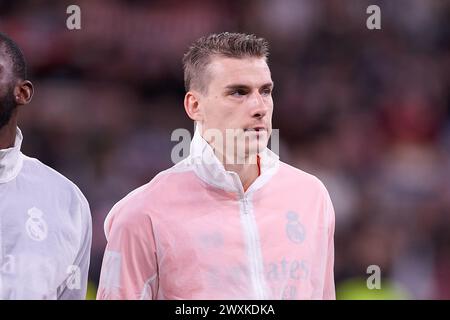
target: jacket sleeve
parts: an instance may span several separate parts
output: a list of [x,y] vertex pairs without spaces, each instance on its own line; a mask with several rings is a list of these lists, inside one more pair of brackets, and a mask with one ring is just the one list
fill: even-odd
[[326,264],[324,285],[323,298],[325,300],[335,300],[336,298],[334,276],[334,242],[335,220],[335,214],[333,206],[328,192],[326,192],[326,215],[328,218],[328,236],[327,259]]
[[79,248],[74,263],[71,265],[67,266],[66,271],[67,277],[62,285],[58,289],[58,300],[84,300],[86,297],[89,269],[92,238],[92,220],[89,205],[85,197],[79,191],[77,199],[79,211],[77,217],[79,217],[79,235],[80,233]]
[[109,214],[105,222],[105,231],[107,235],[107,244],[103,259],[99,287],[97,293],[97,300],[114,300],[118,299],[129,300],[145,299],[146,300],[155,299],[158,286],[156,251],[153,230],[150,216],[140,211],[125,205],[121,209],[113,208]]

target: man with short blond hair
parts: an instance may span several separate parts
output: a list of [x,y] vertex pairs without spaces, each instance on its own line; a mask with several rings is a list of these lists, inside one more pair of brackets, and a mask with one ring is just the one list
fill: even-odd
[[273,101],[272,97],[273,83],[267,62],[268,45],[266,40],[250,35],[235,33],[223,33],[205,36],[193,43],[183,58],[186,92],[184,103],[185,112],[197,124],[188,157],[171,168],[160,173],[147,184],[132,192],[114,206],[105,221],[105,231],[108,242],[104,257],[97,299],[335,299],[333,268],[334,260],[334,247],[333,240],[335,220],[333,207],[326,188],[317,178],[282,162],[267,146],[272,130]]

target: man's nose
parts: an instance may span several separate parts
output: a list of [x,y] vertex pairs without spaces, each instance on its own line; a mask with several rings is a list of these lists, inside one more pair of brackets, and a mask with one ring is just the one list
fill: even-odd
[[268,107],[267,103],[263,98],[259,92],[258,92],[254,94],[253,94],[251,106],[251,113],[252,117],[257,118],[262,118],[266,115],[268,111]]

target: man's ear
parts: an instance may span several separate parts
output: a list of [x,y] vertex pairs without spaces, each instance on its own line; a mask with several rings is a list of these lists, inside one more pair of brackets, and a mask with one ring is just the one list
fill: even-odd
[[201,122],[203,119],[203,111],[201,107],[199,102],[200,98],[200,93],[196,91],[191,91],[187,92],[184,98],[184,107],[187,114],[192,120]]
[[34,93],[34,89],[33,85],[30,81],[26,80],[22,81],[21,81],[15,86],[14,91],[15,100],[18,106],[19,105],[25,105],[31,102]]

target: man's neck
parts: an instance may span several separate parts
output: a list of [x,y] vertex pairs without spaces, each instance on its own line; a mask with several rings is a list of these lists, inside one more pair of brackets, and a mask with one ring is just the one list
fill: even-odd
[[13,147],[15,142],[17,122],[12,120],[6,125],[1,128],[0,129],[0,149],[5,149]]
[[224,164],[225,170],[230,171],[237,173],[241,181],[244,191],[246,191],[250,186],[258,177],[260,173],[259,164],[254,161],[250,162],[246,160],[245,164]]

